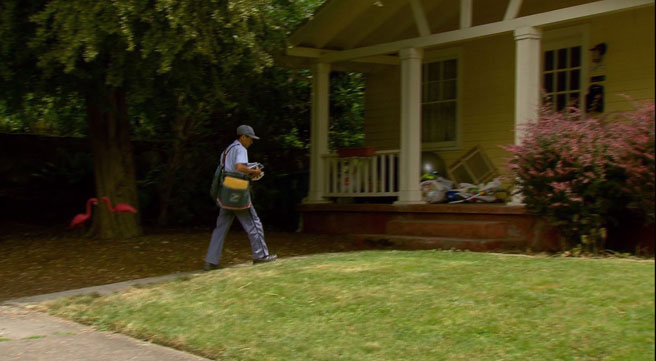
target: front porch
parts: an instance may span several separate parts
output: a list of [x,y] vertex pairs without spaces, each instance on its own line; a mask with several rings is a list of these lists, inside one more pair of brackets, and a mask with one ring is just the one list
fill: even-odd
[[[471,1],[443,2],[397,0],[377,4],[334,0],[288,38],[287,57],[292,66],[312,69],[312,82],[310,140],[310,179],[308,196],[303,203],[324,203],[335,196],[395,196],[397,204],[423,204],[420,186],[421,155],[424,150],[441,154],[448,165],[469,149],[479,146],[491,153],[492,160],[499,168],[505,155],[497,149],[499,145],[520,143],[524,125],[538,119],[542,87],[553,90],[552,65],[541,66],[544,55],[559,53],[559,83],[553,96],[564,105],[567,99],[583,99],[589,80],[591,37],[605,42],[607,35],[589,30],[612,23],[609,14],[627,13],[654,5],[652,0],[630,0],[568,1],[543,7],[534,2],[515,0],[505,3],[475,4]],[[370,165],[391,164],[398,175],[357,184],[349,177],[348,184],[334,180],[345,172],[326,163],[329,157],[330,101],[330,74],[334,71],[357,71],[366,73],[368,78],[365,100],[365,145],[386,151],[394,149],[394,162],[375,160]],[[385,181],[386,190],[372,190],[381,185],[380,179]],[[548,86],[542,84],[543,76],[550,81]]]
[[386,245],[402,249],[459,249],[477,251],[557,251],[559,248],[556,231],[548,227],[543,220],[529,214],[523,206],[511,206],[499,204],[339,204],[328,203],[324,204],[305,204],[298,206],[302,216],[302,231],[308,233],[340,234],[349,235],[354,241],[369,244]]
[[[383,241],[403,247],[484,250],[521,250],[546,251],[559,249],[556,231],[526,211],[519,196],[511,204],[425,204],[421,186],[423,153],[433,153],[441,159],[448,171],[439,173],[455,183],[481,184],[488,181],[489,169],[501,170],[507,153],[499,145],[519,144],[523,137],[523,125],[538,120],[543,87],[559,108],[569,103],[583,105],[591,84],[603,81],[608,92],[644,94],[638,98],[653,98],[653,84],[645,84],[643,79],[653,79],[653,62],[638,68],[633,59],[653,59],[653,39],[643,35],[653,33],[653,0],[598,0],[550,2],[515,0],[500,2],[393,0],[373,3],[331,0],[310,20],[289,37],[287,52],[291,66],[312,69],[312,82],[310,136],[310,175],[308,195],[300,206],[304,232],[352,235],[361,242]],[[339,71],[355,71],[366,73],[364,117],[365,146],[377,149],[373,154],[340,156],[330,150],[330,73]],[[604,63],[588,54],[593,44],[615,44],[616,53],[608,54]],[[488,164],[464,173],[469,164]],[[639,40],[642,46],[618,47]],[[347,198],[354,204],[341,204]],[[612,100],[617,110],[620,101]]]

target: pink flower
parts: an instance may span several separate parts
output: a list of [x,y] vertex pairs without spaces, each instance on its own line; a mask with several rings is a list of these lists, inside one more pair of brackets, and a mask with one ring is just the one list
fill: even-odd
[[[543,107],[538,121],[522,125],[523,135],[521,143],[502,147],[511,154],[508,165],[522,191],[528,208],[534,210],[557,224],[575,240],[593,229],[603,228],[608,216],[608,208],[600,205],[614,202],[625,208],[624,199],[631,199],[630,208],[639,210],[653,221],[654,217],[655,172],[654,137],[654,102],[650,101],[640,104],[634,101],[635,111],[610,113],[599,119],[587,117],[578,110],[572,109],[566,114],[553,111],[549,104]],[[605,191],[612,185],[626,193],[620,195]],[[604,202],[584,202],[584,199],[604,200]]]

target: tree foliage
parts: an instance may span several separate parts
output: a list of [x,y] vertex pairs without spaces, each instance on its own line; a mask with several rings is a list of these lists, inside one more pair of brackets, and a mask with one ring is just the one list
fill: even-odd
[[[260,149],[277,148],[276,152],[263,154],[260,160],[277,168],[284,167],[299,169],[306,167],[309,132],[311,78],[308,71],[286,69],[274,66],[276,57],[285,49],[284,39],[297,24],[309,17],[324,0],[123,0],[102,1],[33,0],[6,0],[1,3],[0,48],[0,114],[7,126],[31,131],[45,122],[48,129],[62,135],[90,135],[95,151],[108,154],[94,156],[97,196],[113,192],[120,198],[133,191],[112,189],[135,183],[140,187],[139,203],[146,208],[158,205],[160,220],[165,223],[168,218],[183,219],[183,214],[198,214],[199,210],[191,209],[198,192],[207,193],[203,181],[190,182],[190,178],[206,180],[219,153],[230,139],[237,125],[248,122],[267,137],[257,144]],[[331,81],[331,147],[355,145],[361,141],[363,74],[334,74]],[[106,166],[114,158],[132,154],[124,139],[162,140],[166,145],[149,169],[136,169],[137,183],[126,179],[108,183],[101,179],[111,173],[129,175],[132,161],[128,157],[110,167]],[[117,132],[123,134],[123,145],[109,153],[105,151],[114,141],[103,136]],[[137,202],[136,196],[130,196],[129,202]]]
[[343,147],[357,146],[362,145],[364,138],[363,120],[364,118],[364,74],[360,73],[337,73],[332,76],[331,83],[331,96],[330,145],[332,149]]
[[[143,81],[152,81],[157,74],[187,70],[181,66],[185,63],[203,64],[216,67],[225,72],[240,64],[248,63],[256,72],[271,64],[272,58],[257,38],[257,34],[265,31],[268,25],[262,9],[269,0],[231,1],[143,0],[85,1],[49,0],[43,10],[31,17],[38,27],[31,45],[39,52],[39,66],[48,69],[58,68],[81,79],[96,79],[101,76],[108,86],[128,88],[138,85],[143,89]],[[98,62],[105,73],[96,75],[94,67],[84,66]]]

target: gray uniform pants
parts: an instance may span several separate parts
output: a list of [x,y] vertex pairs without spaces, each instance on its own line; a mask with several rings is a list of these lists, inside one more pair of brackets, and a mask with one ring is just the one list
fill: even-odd
[[212,232],[211,239],[205,261],[212,264],[218,265],[221,255],[225,238],[236,215],[247,234],[251,245],[253,259],[257,259],[269,256],[268,249],[264,239],[263,226],[253,206],[243,210],[230,210],[221,208],[217,218],[216,227]]

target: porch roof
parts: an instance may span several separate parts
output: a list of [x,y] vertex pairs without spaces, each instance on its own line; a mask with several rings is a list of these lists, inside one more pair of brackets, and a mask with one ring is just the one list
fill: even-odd
[[[297,29],[288,39],[288,43],[292,46],[331,50],[344,50],[411,38],[419,35],[416,27],[409,0],[328,0],[314,15],[311,19]],[[442,31],[456,29],[459,3],[451,0],[440,0],[438,1],[420,1],[425,7],[425,12],[440,11],[439,15]],[[439,24],[435,24],[431,27],[437,28]],[[435,33],[441,29],[434,29]],[[497,2],[500,0],[491,0]]]
[[653,6],[655,0],[559,0],[546,2],[541,0],[327,0],[307,22],[302,25],[288,37],[287,55],[292,58],[306,59],[302,67],[315,62],[340,63],[360,62],[393,65],[399,64],[398,51],[404,48],[417,47],[425,48],[508,32],[524,27],[545,26],[612,12],[645,6]]

